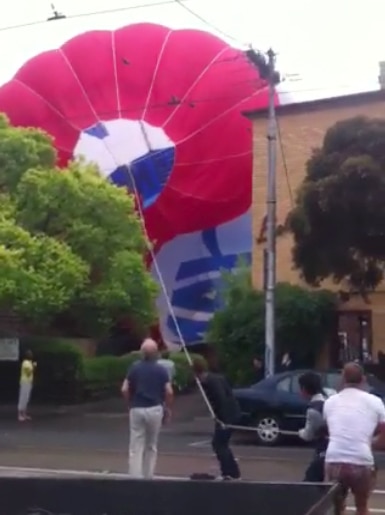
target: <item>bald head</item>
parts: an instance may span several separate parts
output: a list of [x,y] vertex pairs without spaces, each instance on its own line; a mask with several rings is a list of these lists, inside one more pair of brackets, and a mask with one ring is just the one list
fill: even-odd
[[358,363],[350,362],[345,365],[343,369],[343,379],[345,384],[356,385],[358,386],[361,385],[364,379],[364,372],[362,368]]
[[141,352],[144,359],[156,359],[158,355],[158,346],[156,342],[152,339],[148,338],[143,341],[143,342],[141,346]]

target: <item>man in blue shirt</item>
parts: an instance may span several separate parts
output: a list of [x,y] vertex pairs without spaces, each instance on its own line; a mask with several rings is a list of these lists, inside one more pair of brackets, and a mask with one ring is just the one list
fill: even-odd
[[130,438],[129,449],[129,475],[136,478],[153,478],[155,470],[159,435],[163,421],[169,421],[171,414],[171,407],[173,396],[172,386],[167,372],[163,366],[158,363],[158,348],[156,342],[151,339],[145,339],[141,347],[142,359],[134,364],[129,370],[122,386],[122,393],[129,403]]

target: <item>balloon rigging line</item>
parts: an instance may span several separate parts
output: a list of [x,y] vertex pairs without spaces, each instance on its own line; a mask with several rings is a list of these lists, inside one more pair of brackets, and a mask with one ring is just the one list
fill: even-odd
[[[17,83],[24,87],[34,95],[41,100],[55,113],[65,122],[73,129],[79,132],[82,132],[82,129],[78,125],[73,124],[71,120],[79,119],[81,116],[71,117],[65,117],[63,113],[56,109],[48,100],[43,97],[37,92],[26,84],[18,79],[14,79]],[[74,69],[70,65],[70,69],[79,84],[82,90],[84,96],[95,118],[100,121],[99,115],[108,114],[107,112],[97,114],[88,97],[84,88],[81,84]],[[164,153],[164,149],[160,149],[153,152],[152,156],[153,158],[160,154]],[[148,159],[144,155],[143,157],[139,157],[136,161],[137,164]],[[61,148],[61,150],[65,152],[70,154],[72,153],[70,149]],[[187,166],[195,163],[182,163],[178,166]],[[225,156],[222,158],[218,158],[218,160],[225,159],[232,157],[233,156]],[[217,159],[214,159],[207,162],[213,161],[217,161]],[[179,141],[174,144],[177,145],[180,143]],[[227,113],[225,111],[222,115]],[[64,60],[68,63],[67,59]],[[202,130],[206,127],[203,126]],[[248,100],[248,96],[245,100]],[[191,133],[189,137],[192,137]]]
[[[135,178],[129,165],[127,169],[133,188],[140,220],[146,239],[148,250],[152,260],[169,312],[172,319],[184,353],[191,368],[193,367],[193,362],[182,333],[173,307],[168,294],[167,287],[164,281],[155,252],[150,241],[148,232],[146,227],[144,213],[139,192],[137,188]],[[211,404],[198,377],[194,375],[197,386],[212,418],[216,420],[215,414]],[[88,95],[74,69],[69,63],[70,68],[75,78],[81,86],[84,95],[97,120],[102,123]],[[107,151],[115,163],[116,167],[120,166],[106,139],[102,139],[103,143]],[[216,117],[215,121],[237,107],[241,103],[237,102],[232,108],[225,111],[221,115]],[[260,90],[255,92],[252,96],[259,96],[264,90]],[[148,147],[148,141],[145,141],[145,142]]]
[[[140,220],[146,239],[149,254],[151,255],[152,261],[171,317],[183,351],[190,366],[193,367],[193,362],[182,333],[173,307],[168,294],[167,288],[154,251],[151,244],[145,223],[144,213],[141,200],[131,168],[128,165],[127,172],[131,180]],[[192,137],[197,134],[248,99],[255,97],[263,93],[266,89],[262,88],[248,97],[242,100],[223,112],[198,130],[193,132],[187,137],[174,144],[176,145]],[[61,49],[60,50],[70,70],[78,84],[95,118],[99,123],[103,123],[99,116],[75,70]],[[217,420],[211,404],[198,377],[193,376],[211,417],[224,425],[222,422]],[[35,91],[27,85],[18,80],[18,82],[42,99],[47,105],[65,120],[64,115],[55,109],[47,100],[43,98]],[[106,149],[118,168],[119,164],[107,141],[103,139],[103,143]],[[226,424],[226,427],[237,429],[244,429],[243,426],[233,426]],[[150,145],[148,139],[144,138],[149,151],[151,151]],[[145,129],[141,122],[142,130],[145,134]],[[257,430],[257,428],[248,428],[248,430]],[[158,153],[155,151],[152,157]],[[157,151],[161,153],[164,149]],[[136,162],[141,161],[140,157]],[[143,156],[143,160],[148,158]],[[69,125],[70,121],[66,120]]]
[[[209,159],[204,161],[178,163],[175,168],[182,167],[195,166],[216,163],[244,157],[252,155],[252,150],[245,152],[223,156],[216,158]],[[140,161],[148,159],[147,156],[136,159],[135,161],[136,165]],[[186,196],[190,196],[196,199],[204,199],[195,194],[193,195],[188,195],[183,193],[185,197]],[[101,169],[104,175],[108,175],[110,173],[110,169]],[[182,192],[171,186],[167,186],[171,189],[181,194]],[[152,156],[156,155],[157,151],[153,151]],[[215,202],[219,203],[221,199],[216,199]],[[224,199],[223,202],[228,202],[230,199]],[[164,149],[158,150],[163,153]],[[64,148],[60,150],[65,150]]]
[[140,118],[140,120],[144,120],[147,110],[148,105],[152,94],[159,67],[165,50],[167,46],[167,44],[172,33],[172,32],[171,28],[166,35],[162,44],[160,51],[158,55],[156,64],[154,68],[150,85],[147,95],[145,104],[144,109]]
[[[265,92],[264,88],[255,92],[249,96],[239,101],[235,104],[229,108],[223,111],[217,116],[212,119],[207,123],[199,128],[195,130],[188,135],[174,143],[176,147],[180,144],[184,143],[204,130],[212,124],[230,112],[235,109],[243,103]],[[152,152],[152,158],[164,152],[164,149],[160,149]],[[136,164],[141,162],[147,160],[147,156],[143,156],[135,160]],[[98,122],[103,123],[99,118],[95,111],[95,117],[100,121]]]
[[[243,103],[260,94],[264,91],[264,89],[260,89],[248,96],[241,99],[237,103],[221,113],[206,124],[195,130],[191,133],[175,143],[176,146],[188,140],[204,130],[213,123]],[[73,129],[79,132],[83,132],[81,128],[72,122],[72,120],[80,119],[80,116],[72,117],[67,117],[57,109],[46,99],[28,85],[18,79],[13,80],[24,87],[34,95],[41,100],[55,113]],[[77,74],[70,62],[63,51],[59,49],[63,57],[63,58],[77,83],[95,119],[102,123],[103,123],[99,118],[101,114],[107,114],[106,112],[98,114],[90,101],[86,91]],[[161,153],[165,150],[161,149],[153,152],[153,157]],[[146,160],[145,156],[142,158],[137,158],[136,163]],[[232,97],[228,96],[222,98],[240,98],[238,97]],[[169,104],[166,103],[159,106],[163,107]],[[70,152],[67,148],[65,152]]]
[[[134,195],[136,199],[136,203],[139,214],[139,218],[146,238],[147,248],[150,255],[157,274],[160,285],[166,300],[166,302],[170,311],[170,315],[173,320],[177,334],[180,339],[187,360],[191,368],[193,367],[193,362],[187,348],[170,300],[168,294],[166,286],[154,251],[151,244],[145,222],[144,214],[140,196],[136,185],[135,178],[132,172],[131,167],[127,167],[127,171],[134,191]],[[215,419],[215,414],[208,398],[199,379],[195,376],[196,383],[209,412],[212,418]],[[119,164],[107,141],[103,139],[103,143],[118,168]],[[148,143],[146,140],[146,144],[148,147]],[[101,123],[100,118],[99,121]]]
[[262,93],[265,93],[267,89],[267,85],[266,87],[260,89],[255,92],[249,96],[241,100],[231,107],[227,109],[196,130],[184,138],[178,141],[177,144],[180,144],[185,142],[192,138],[220,119],[225,115],[232,111],[243,103],[255,97]]
[[[58,110],[46,99],[19,79],[12,79],[27,89],[33,94],[43,101],[47,106],[72,128],[80,133],[83,130],[79,127],[71,122],[84,117],[84,115],[69,117],[66,116]],[[291,204],[293,204],[293,195],[289,177],[289,173],[285,157],[284,150],[282,143],[282,138],[280,135],[280,142],[282,157],[285,162],[284,166]],[[233,98],[238,98],[238,96],[227,96],[193,100],[188,103],[198,103]],[[234,156],[223,156],[223,158],[218,158],[207,161],[207,163],[211,162],[220,161],[221,159],[226,160],[231,158]],[[154,104],[148,108],[153,108],[164,107],[170,104],[166,102],[161,104]],[[161,149],[153,153],[153,158],[163,153],[164,149]],[[115,114],[115,111],[106,111],[98,113],[101,115]],[[177,166],[191,166],[198,163],[181,163]],[[139,163],[146,160],[146,156],[137,158],[136,163]],[[68,154],[72,153],[70,149],[59,148]],[[94,118],[99,119],[94,110],[93,109]],[[245,97],[245,99],[240,102],[247,100],[253,96],[252,94],[251,97]],[[130,111],[136,111],[141,108],[135,108]],[[87,96],[83,87],[83,93],[86,98]],[[121,112],[128,112],[131,110],[124,110]],[[206,127],[201,127],[198,132]],[[75,71],[72,70],[73,74],[76,75]],[[325,88],[314,88],[318,90]],[[190,137],[195,134],[191,134],[187,137]],[[311,90],[302,90],[305,91],[313,91]],[[180,143],[176,141],[176,145]]]
[[50,102],[27,84],[20,80],[16,78],[17,79],[13,79],[16,83],[20,85],[39,99],[55,113],[70,127],[76,131],[82,132],[82,129],[73,123],[71,119],[67,117]]
[[114,77],[115,88],[117,107],[119,118],[122,118],[121,104],[120,97],[120,91],[118,77],[118,70],[116,54],[116,45],[115,36],[116,32],[115,31],[111,31],[111,44],[113,61]]
[[[54,112],[59,116],[76,131],[81,132],[83,129],[75,125],[68,123],[73,121],[80,120],[88,115],[86,114],[79,114],[71,116],[65,115],[51,104],[51,103],[36,91],[16,77],[9,82],[15,81],[29,91],[35,96],[40,99]],[[239,98],[239,95],[233,95],[228,95],[215,97],[199,98],[188,100],[184,104],[193,109],[197,103],[213,102],[232,99]],[[305,92],[322,91],[331,90],[327,87],[299,89],[292,91],[288,90],[279,92],[279,95]],[[161,108],[173,105],[171,100],[155,104],[155,103],[148,106],[149,110]],[[142,110],[144,105],[127,109],[121,109],[121,113],[124,114],[131,113]],[[104,110],[99,112],[100,116],[116,115],[116,110]],[[242,101],[246,101],[251,98],[252,98],[253,94],[244,97]],[[347,84],[340,87],[343,88],[347,88],[352,86]],[[177,100],[175,104],[180,104],[181,102]],[[43,122],[49,118],[42,118]]]
[[[110,14],[145,8],[148,8],[175,4],[175,0],[160,0],[160,1],[123,7],[107,9],[99,11],[92,11],[81,13],[63,16],[62,18],[56,18],[41,20],[6,26],[0,27],[0,32],[7,31],[39,25],[56,22],[60,20],[63,21],[73,19],[102,15]],[[180,0],[182,4],[189,0]]]
[[[191,368],[193,368],[193,361],[189,352],[181,330],[173,307],[167,291],[167,287],[164,281],[155,252],[149,239],[149,235],[146,227],[144,213],[139,192],[137,188],[135,178],[132,172],[131,167],[127,167],[127,171],[133,188],[140,220],[146,239],[148,251],[151,257],[153,265],[159,281],[169,312],[174,324],[175,330],[178,336],[187,361]],[[217,420],[215,413],[201,382],[199,378],[194,374],[195,381],[208,410],[209,413],[213,420]],[[119,164],[107,141],[103,139],[104,144],[111,157],[115,162],[117,167]],[[262,93],[262,90],[256,92],[257,95]],[[146,141],[147,147],[149,143]],[[224,425],[220,420],[219,422]]]
[[224,46],[206,66],[196,78],[195,80],[187,90],[187,91],[182,98],[179,103],[175,108],[170,114],[169,116],[162,125],[160,128],[165,129],[169,123],[178,111],[183,104],[185,103],[188,96],[198,85],[202,79],[210,69],[211,67],[216,61],[218,57],[228,50],[228,48]]
[[[187,141],[205,129],[244,102],[257,95],[261,94],[265,89],[259,89],[251,95],[242,99],[234,105],[227,109],[204,125],[190,134],[180,141],[175,142],[175,146]],[[71,63],[62,49],[59,50],[62,56],[79,86],[85,99],[87,102],[95,118],[101,123],[101,121],[80,79]],[[152,78],[152,82],[147,97],[146,104],[151,95],[154,82],[156,78],[157,71],[164,51],[165,51],[169,37],[173,31],[170,30],[165,38],[160,52],[158,58],[154,73]],[[207,71],[207,67],[198,78],[189,91],[198,84],[204,73]],[[109,152],[118,166],[119,166],[112,152]],[[155,151],[153,155],[163,152],[164,148],[157,152]],[[148,141],[146,141],[146,144],[151,152],[151,149]],[[146,130],[143,128],[141,123],[142,132]],[[136,162],[136,163],[140,162],[140,157]],[[115,61],[117,56],[113,56]],[[139,121],[142,122],[143,118]],[[146,112],[146,107],[144,113]],[[107,143],[103,140],[105,144]],[[209,69],[210,64],[208,66]]]

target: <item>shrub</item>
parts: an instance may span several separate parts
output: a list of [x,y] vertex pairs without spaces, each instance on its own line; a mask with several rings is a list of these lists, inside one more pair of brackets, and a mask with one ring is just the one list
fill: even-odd
[[129,367],[140,357],[138,352],[131,353],[120,357],[114,356],[97,356],[83,359],[84,383],[85,389],[88,394],[94,396],[99,396],[117,393]]
[[[194,374],[191,366],[187,359],[186,355],[183,351],[181,352],[175,352],[170,354],[170,358],[175,364],[175,375],[173,384],[175,391],[183,392],[193,387],[195,383]],[[197,359],[205,361],[204,357],[200,355],[191,353],[190,356],[193,361]]]
[[[107,395],[118,392],[121,384],[130,366],[140,358],[140,353],[136,351],[120,357],[112,356],[100,356],[89,358],[84,358],[84,379],[85,387],[89,394],[95,396]],[[175,376],[173,385],[176,391],[184,392],[194,385],[194,377],[193,372],[184,353],[180,352],[170,352],[170,358],[175,364]],[[192,354],[190,358],[195,359],[195,358],[204,360],[203,356]]]
[[[223,370],[232,382],[240,385],[253,383],[254,371],[252,365],[253,355],[264,352],[265,311],[264,300],[264,292],[252,289],[249,269],[240,269],[239,275],[227,276],[226,286],[223,292],[224,308],[216,312],[210,324],[206,340],[216,346]],[[277,285],[276,294],[276,353],[278,359],[286,352],[290,353],[296,366],[314,366],[315,358],[331,333],[335,319],[336,300],[333,293],[323,290],[314,291],[283,283]]]
[[52,400],[64,402],[70,402],[78,400],[81,395],[81,383],[83,376],[83,355],[80,349],[75,345],[63,339],[39,338],[30,338],[22,341],[22,352],[27,349],[31,349],[37,363],[37,367],[34,385],[34,396],[40,400]]

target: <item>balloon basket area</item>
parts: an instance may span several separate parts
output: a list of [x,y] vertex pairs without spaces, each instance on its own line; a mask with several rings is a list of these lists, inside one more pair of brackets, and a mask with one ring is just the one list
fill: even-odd
[[22,471],[0,472],[0,483],[1,515],[10,515],[177,515],[287,515],[334,515],[334,503],[338,487],[328,484],[284,483],[273,483],[238,481],[212,481],[166,478],[151,480],[141,480],[129,479],[121,474],[102,474],[47,472],[29,472],[25,469]]

